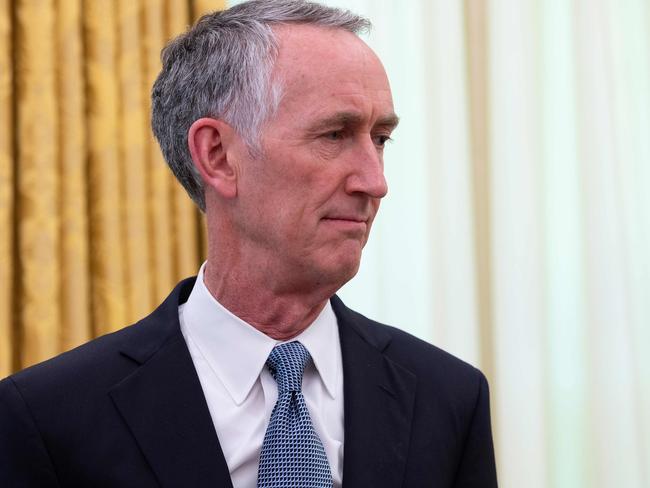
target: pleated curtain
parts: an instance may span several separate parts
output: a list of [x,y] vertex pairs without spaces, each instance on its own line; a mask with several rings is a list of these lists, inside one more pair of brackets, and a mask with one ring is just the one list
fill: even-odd
[[160,51],[168,39],[184,31],[192,21],[206,11],[223,8],[222,1],[132,0],[105,1],[99,0],[0,0],[0,377],[74,347],[98,335],[116,330],[145,316],[161,301],[180,278],[195,274],[205,253],[205,241],[198,211],[169,171],[149,128],[150,88],[160,68]]

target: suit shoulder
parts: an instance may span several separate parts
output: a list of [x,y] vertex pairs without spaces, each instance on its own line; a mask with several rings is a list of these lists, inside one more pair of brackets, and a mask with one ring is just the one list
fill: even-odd
[[375,326],[382,328],[391,336],[391,341],[387,349],[388,354],[398,356],[405,359],[409,359],[416,364],[421,360],[424,366],[429,367],[434,363],[442,368],[474,375],[479,372],[474,366],[444,350],[409,333],[396,327],[380,323],[374,322]]
[[473,375],[480,373],[478,369],[461,359],[436,346],[394,326],[381,323],[352,310],[346,309],[354,317],[354,321],[359,327],[367,330],[369,338],[374,339],[378,346],[382,348],[386,347],[384,353],[391,357],[404,361],[415,366],[422,362],[422,366],[430,368],[432,363],[444,368]]
[[178,314],[178,308],[193,286],[193,278],[181,282],[162,303],[151,314],[132,325],[123,328],[115,332],[104,335],[46,361],[40,363],[14,374],[11,378],[21,389],[29,386],[31,390],[52,389],[58,386],[100,388],[104,385],[113,383],[133,370],[134,366],[145,361],[169,340],[181,338]]
[[470,415],[476,403],[483,393],[488,391],[487,380],[482,372],[475,367],[438,347],[424,341],[406,332],[394,327],[374,322],[373,327],[378,327],[391,336],[391,341],[383,352],[387,358],[414,374],[422,394],[431,401],[439,401],[446,404],[453,411],[463,411]]
[[133,356],[123,352],[135,347],[144,348],[148,343],[151,349],[158,348],[164,340],[151,340],[152,331],[148,330],[155,326],[144,320],[118,331],[101,336],[75,348],[18,372],[9,377],[26,399],[49,398],[56,398],[70,392],[88,397],[105,391],[132,372],[138,363]]
[[396,327],[380,323],[348,309],[358,328],[362,330],[368,339],[373,341],[382,352],[386,358],[415,375],[419,384],[441,393],[446,392],[455,397],[469,399],[475,397],[483,385],[487,386],[487,380],[480,370],[463,360],[447,352],[440,348]]
[[120,346],[129,340],[134,334],[133,326],[137,328],[136,324],[118,331],[101,336],[54,357],[29,367],[14,374],[10,377],[19,387],[28,386],[32,388],[40,384],[46,385],[54,382],[59,385],[61,381],[81,380],[85,377],[97,376],[109,363],[114,363],[119,353]]

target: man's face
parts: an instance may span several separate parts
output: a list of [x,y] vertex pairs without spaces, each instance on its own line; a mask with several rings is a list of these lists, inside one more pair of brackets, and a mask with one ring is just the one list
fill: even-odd
[[230,154],[239,161],[236,225],[241,244],[278,273],[289,287],[342,285],[356,274],[362,252],[381,199],[388,192],[383,170],[383,146],[397,123],[388,81],[381,63],[371,50],[356,36],[343,30],[301,25],[276,28],[280,51],[273,74],[285,89],[277,111],[263,127],[260,136],[262,156],[252,157],[241,140]]

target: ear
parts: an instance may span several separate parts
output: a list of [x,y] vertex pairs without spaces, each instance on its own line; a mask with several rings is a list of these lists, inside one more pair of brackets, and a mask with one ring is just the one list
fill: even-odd
[[220,195],[225,198],[234,198],[237,194],[237,173],[235,165],[227,158],[227,149],[235,133],[232,127],[224,121],[211,118],[202,118],[195,121],[191,126],[188,132],[188,144],[192,159],[204,182],[215,190]]

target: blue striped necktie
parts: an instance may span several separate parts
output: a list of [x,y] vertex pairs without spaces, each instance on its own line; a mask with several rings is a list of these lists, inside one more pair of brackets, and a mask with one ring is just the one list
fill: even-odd
[[333,484],[329,464],[322,443],[313,427],[301,388],[304,368],[312,358],[301,342],[294,341],[276,346],[272,351],[266,363],[278,386],[278,399],[271,416],[262,447],[258,472],[258,488],[331,488]]

